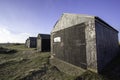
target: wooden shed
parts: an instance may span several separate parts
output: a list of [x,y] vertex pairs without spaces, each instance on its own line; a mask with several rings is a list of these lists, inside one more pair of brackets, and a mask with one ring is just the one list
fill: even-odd
[[37,39],[37,50],[42,52],[45,51],[50,51],[50,35],[48,34],[38,34]]
[[107,23],[98,17],[96,16],[83,15],[79,14],[74,14],[64,13],[61,17],[57,22],[54,27],[51,33],[51,52],[53,57],[64,61],[79,67],[97,72],[101,72],[108,63],[117,55],[119,46],[118,43],[118,31],[112,27]]
[[26,47],[31,48],[36,48],[37,42],[37,38],[35,37],[30,37],[26,40],[25,45]]
[[29,47],[29,38],[27,38],[25,42],[25,47]]

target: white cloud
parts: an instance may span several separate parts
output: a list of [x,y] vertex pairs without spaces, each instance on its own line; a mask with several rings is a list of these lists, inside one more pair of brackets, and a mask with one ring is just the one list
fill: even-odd
[[10,33],[10,31],[9,31],[4,28],[0,28],[0,34],[4,34],[4,33],[9,35]]
[[4,43],[8,42],[13,43],[18,43],[16,42],[20,43],[24,43],[26,39],[31,35],[27,33],[21,33],[15,34],[13,33],[9,30],[0,26],[0,43]]

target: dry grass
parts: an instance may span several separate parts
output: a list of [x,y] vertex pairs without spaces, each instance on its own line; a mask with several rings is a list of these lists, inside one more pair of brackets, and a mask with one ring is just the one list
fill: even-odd
[[[72,76],[63,72],[62,72],[56,67],[51,65],[49,62],[50,53],[49,52],[39,53],[41,52],[36,52],[34,48],[25,48],[25,46],[23,45],[2,45],[2,47],[9,49],[13,49],[19,51],[13,54],[0,54],[0,80],[109,80],[107,79],[101,75],[94,73],[90,71],[83,72],[83,74],[78,76]],[[118,63],[119,61],[120,59],[118,59]]]

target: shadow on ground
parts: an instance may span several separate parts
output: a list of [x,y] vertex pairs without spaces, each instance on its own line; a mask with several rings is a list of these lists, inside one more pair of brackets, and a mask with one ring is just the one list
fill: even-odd
[[17,52],[17,50],[13,49],[9,49],[1,47],[0,48],[0,54],[12,54]]

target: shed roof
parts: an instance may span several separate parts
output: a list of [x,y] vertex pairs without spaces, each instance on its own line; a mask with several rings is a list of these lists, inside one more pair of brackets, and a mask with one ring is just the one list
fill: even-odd
[[29,37],[29,40],[36,40],[38,38],[36,37]]
[[53,30],[51,31],[54,32],[55,32],[69,27],[80,24],[86,22],[95,22],[93,21],[97,20],[108,26],[112,29],[116,31],[117,33],[118,31],[104,21],[98,17],[96,16],[87,15],[83,14],[73,14],[67,13],[63,13],[61,17],[56,23],[54,26]]
[[50,34],[38,34],[38,37],[36,38],[48,39],[50,39]]
[[108,26],[112,29],[118,33],[119,31],[114,28],[106,22],[100,18],[96,16],[95,15],[95,20],[97,20]]
[[36,39],[38,37],[29,37],[29,39]]

